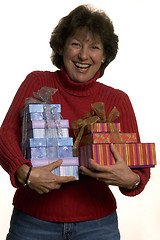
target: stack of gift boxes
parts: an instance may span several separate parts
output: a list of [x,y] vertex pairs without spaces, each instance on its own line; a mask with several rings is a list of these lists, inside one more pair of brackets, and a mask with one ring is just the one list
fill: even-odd
[[21,111],[22,123],[22,144],[21,144],[24,157],[32,162],[33,167],[37,167],[46,165],[51,163],[61,158],[63,161],[60,167],[55,168],[52,172],[59,176],[74,176],[78,181],[79,177],[78,172],[78,168],[79,162],[77,157],[73,157],[73,153],[72,149],[73,143],[73,138],[69,137],[69,130],[68,132],[69,124],[69,120],[65,119],[61,119],[61,104],[29,104]]
[[58,159],[62,159],[63,161],[60,167],[55,168],[52,172],[59,176],[74,176],[77,180],[79,179],[78,166],[81,165],[89,167],[89,159],[92,159],[99,164],[106,165],[111,165],[115,164],[115,160],[110,148],[110,144],[114,143],[121,156],[130,168],[149,167],[154,167],[156,164],[155,143],[137,143],[136,133],[122,133],[120,127],[120,123],[96,123],[88,125],[85,127],[83,135],[79,144],[79,157],[73,157],[73,138],[69,137],[69,119],[61,119],[61,104],[29,104],[21,111],[22,123],[22,142],[21,146],[24,157],[32,162],[33,167],[37,167],[46,165],[58,160]]
[[115,160],[112,153],[111,154],[110,145],[111,143],[115,143],[115,145],[119,152],[121,156],[125,161],[127,165],[131,168],[148,167],[154,167],[156,164],[155,143],[137,143],[136,133],[122,133],[120,127],[120,123],[93,123],[95,124],[88,125],[85,129],[79,145],[79,159],[80,165],[84,166],[89,167],[89,158],[93,159],[96,163],[104,165],[111,165],[115,164]]

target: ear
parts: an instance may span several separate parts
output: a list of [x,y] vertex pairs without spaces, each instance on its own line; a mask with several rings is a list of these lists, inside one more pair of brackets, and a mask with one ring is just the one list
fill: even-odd
[[104,54],[101,61],[102,65],[105,61],[106,57]]
[[59,49],[58,52],[59,55],[62,56],[63,56],[63,49]]
[[103,57],[101,61],[102,65],[105,61],[105,57]]

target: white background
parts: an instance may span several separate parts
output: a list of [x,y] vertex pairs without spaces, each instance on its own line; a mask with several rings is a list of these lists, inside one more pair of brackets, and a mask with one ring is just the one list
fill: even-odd
[[[159,61],[160,51],[160,31],[159,0],[92,0],[90,3],[100,9],[104,9],[114,23],[116,33],[119,35],[119,51],[116,59],[107,68],[103,77],[100,81],[113,87],[118,88],[126,92],[129,96],[133,105],[137,119],[142,142],[156,142],[156,148],[158,165],[151,172],[151,177],[150,181],[143,192],[139,196],[131,198],[123,196],[116,187],[111,187],[117,200],[119,221],[119,227],[121,232],[122,240],[157,240],[160,235],[160,189],[159,185],[160,179],[160,169],[159,165],[160,155],[160,137],[159,122],[160,118],[159,107],[159,93],[160,89],[159,85],[160,73]],[[1,124],[15,94],[19,86],[29,72],[36,70],[55,70],[50,60],[51,50],[49,46],[49,41],[52,30],[57,24],[60,18],[67,14],[73,9],[81,4],[87,3],[87,1],[77,0],[58,1],[50,0],[4,0],[0,2],[0,79],[1,83],[0,94],[0,124]],[[0,167],[0,239],[4,240],[8,230],[12,206],[12,200],[15,190],[10,183],[9,177],[5,171]]]

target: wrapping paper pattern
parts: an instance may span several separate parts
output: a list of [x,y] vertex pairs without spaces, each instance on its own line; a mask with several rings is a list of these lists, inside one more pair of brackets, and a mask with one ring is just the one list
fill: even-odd
[[60,132],[58,128],[53,128],[47,129],[43,128],[43,129],[38,128],[38,129],[36,128],[34,129],[30,129],[27,133],[27,137],[30,138],[43,138],[48,137],[52,138],[61,137],[69,137],[68,128],[62,128]]
[[[22,118],[24,115],[24,111],[25,113],[25,114],[34,113],[40,113],[44,112],[44,109],[45,105],[43,104],[30,104],[25,107],[25,108],[21,110],[20,115]],[[61,105],[59,104],[46,104],[50,107],[51,111],[55,109],[56,109],[56,110],[59,114],[61,111]]]
[[48,147],[57,146],[72,146],[73,144],[73,138],[67,137],[65,138],[31,138],[27,140],[26,145],[25,143],[26,148],[37,147],[43,147],[50,146]]
[[59,147],[55,146],[53,147],[36,147],[28,148],[26,151],[27,155],[26,158],[29,159],[42,159],[40,158],[44,159],[48,157],[49,158],[60,158],[71,157],[73,156],[72,151],[72,146],[63,146]]
[[[42,112],[34,112],[32,113],[28,113],[27,116],[27,122],[35,120],[46,120],[46,117],[44,113]],[[59,115],[59,117],[61,117],[60,113],[58,113]],[[55,120],[53,119],[55,118],[51,117],[52,120]]]
[[132,143],[137,142],[136,133],[93,133],[91,134],[90,134],[83,136],[80,142],[80,146],[88,145],[90,144],[107,143]]
[[94,124],[87,125],[84,130],[84,135],[89,133],[93,133],[102,132],[100,133],[106,132],[110,133],[111,132],[120,132],[120,130],[121,132],[120,123],[92,123]]
[[[27,123],[27,127],[28,131],[30,129],[35,129],[33,128],[37,129],[39,128],[41,129],[45,128],[44,129],[46,128],[46,121],[44,120],[34,120]],[[69,128],[69,120],[65,119],[64,121],[64,119],[59,121],[60,123],[61,128]],[[57,127],[55,122],[56,121],[52,120],[50,122],[50,128],[55,128]]]
[[[133,167],[152,167],[157,164],[156,163],[155,144],[153,143],[126,143],[122,144],[115,144],[121,156],[124,160],[128,166]],[[110,150],[110,144],[90,144],[92,145],[81,146],[79,149],[79,157],[80,165],[84,166],[89,167],[89,163],[88,161],[91,157],[94,161],[102,165],[111,165],[115,164],[115,160]]]
[[62,166],[59,168],[60,172],[60,176],[73,176],[77,179],[78,179],[79,169],[77,166]]

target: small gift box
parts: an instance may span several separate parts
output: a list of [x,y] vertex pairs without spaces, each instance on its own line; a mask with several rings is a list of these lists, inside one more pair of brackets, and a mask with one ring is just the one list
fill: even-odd
[[[27,122],[37,120],[46,120],[46,114],[45,116],[44,112],[36,112],[32,113],[28,113],[26,117],[27,118]],[[54,116],[52,114],[51,116],[51,120],[54,120]],[[59,113],[58,112],[58,117],[61,118],[61,114]]]
[[82,137],[79,145],[82,146],[91,144],[106,143],[132,143],[137,142],[136,133],[93,133],[91,134],[90,134],[83,136]]
[[[122,144],[115,144],[115,145],[121,156],[129,167],[152,167],[157,164],[156,163],[155,144],[153,143],[126,143]],[[80,165],[84,166],[89,167],[89,158],[93,159],[96,163],[103,165],[111,165],[115,164],[115,160],[112,153],[111,152],[110,148],[110,144],[90,144],[92,145],[87,145],[79,147],[79,157]]]
[[52,147],[37,147],[27,148],[26,151],[26,159],[37,159],[54,158],[58,158],[72,157],[73,155],[72,150],[72,146],[57,146]]
[[49,121],[49,126],[47,126],[47,124],[45,120],[36,120],[30,121],[27,123],[26,132],[26,139],[31,138],[48,138],[63,137],[67,137],[69,136],[68,132],[69,124],[69,120],[67,119],[59,120],[57,125],[56,121],[52,120]]
[[27,148],[38,147],[44,147],[49,146],[47,147],[58,146],[73,146],[73,138],[69,137],[65,137],[67,138],[32,138],[27,140],[25,144],[26,149]]
[[64,138],[69,137],[68,128],[61,128],[61,130],[57,129],[59,128],[55,128],[45,129],[46,128],[40,129],[40,128],[38,129],[32,129],[27,132],[27,138],[49,138],[64,137]]
[[89,125],[88,125],[84,128],[84,132],[83,135],[85,135],[91,133],[106,133],[119,132],[121,131],[120,124],[121,123],[93,123]]
[[[59,176],[74,176],[77,181],[79,178],[79,172],[78,168],[79,164],[78,158],[74,157],[69,157],[71,158],[62,158],[63,161],[60,167],[58,167],[52,170],[52,173]],[[56,158],[54,159],[33,159],[31,160],[32,164],[33,167],[37,167],[44,166],[58,160],[60,158]]]
[[[27,123],[27,127],[28,131],[30,129],[34,129],[34,128],[38,129],[39,128],[41,129],[46,128],[46,124],[47,124],[45,120],[32,120],[34,121],[30,121]],[[69,120],[67,119],[62,119],[64,120],[59,120],[59,124],[61,128],[69,128]],[[55,121],[53,120],[51,120],[49,124],[49,127],[52,128],[56,128],[57,126]]]
[[28,104],[25,108],[21,110],[20,115],[22,118],[25,114],[34,113],[43,113],[49,110],[50,110],[51,113],[57,112],[55,113],[61,113],[61,105],[59,104],[37,104],[33,103],[35,104]]

